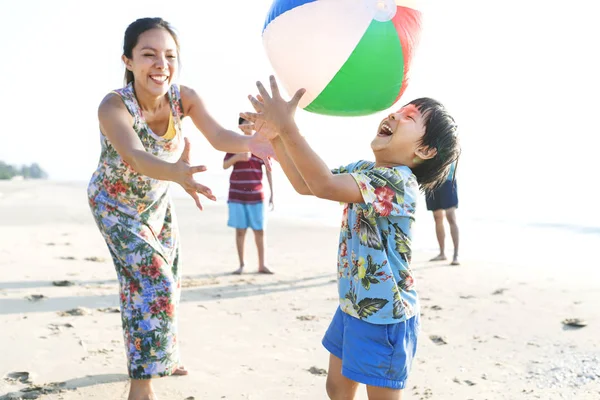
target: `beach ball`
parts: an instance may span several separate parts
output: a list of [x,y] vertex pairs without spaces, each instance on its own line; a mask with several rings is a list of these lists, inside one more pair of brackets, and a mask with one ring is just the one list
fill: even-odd
[[262,33],[263,44],[272,67],[280,83],[291,96],[301,87],[307,90],[298,106],[310,112],[326,115],[347,116],[368,115],[389,108],[399,100],[407,86],[410,65],[421,29],[421,14],[416,6],[417,0],[275,0],[270,7]]

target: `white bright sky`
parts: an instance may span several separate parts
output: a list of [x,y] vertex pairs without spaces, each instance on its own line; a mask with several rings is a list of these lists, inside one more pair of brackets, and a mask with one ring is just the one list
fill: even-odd
[[[495,205],[511,209],[542,206],[550,212],[569,213],[573,209],[592,208],[597,198],[599,131],[597,122],[600,65],[596,55],[600,36],[595,2],[586,0],[555,1],[551,0],[455,1],[430,0],[424,3],[424,24],[421,44],[413,66],[411,83],[401,102],[422,96],[436,97],[450,108],[461,128],[463,155],[459,169],[461,186],[481,208],[493,196]],[[108,91],[122,86],[123,67],[120,59],[124,29],[138,17],[161,16],[173,24],[181,36],[183,68],[179,82],[198,90],[212,114],[225,126],[235,129],[239,111],[248,109],[246,95],[255,92],[255,80],[266,80],[271,70],[262,47],[261,31],[270,0],[150,1],[0,0],[1,76],[0,106],[1,124],[0,160],[15,164],[38,162],[54,179],[88,181],[100,155],[96,112],[99,102]],[[371,157],[369,145],[382,114],[359,118],[324,117],[298,111],[298,123],[313,146],[331,166]],[[193,140],[193,158],[215,171],[221,169],[222,155],[211,148],[188,120],[183,132]]]

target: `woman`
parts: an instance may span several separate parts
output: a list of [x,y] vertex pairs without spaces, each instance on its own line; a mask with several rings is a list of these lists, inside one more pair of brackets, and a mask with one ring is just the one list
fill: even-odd
[[129,400],[155,399],[150,379],[167,375],[188,373],[179,364],[177,337],[177,308],[180,291],[180,261],[178,229],[171,199],[167,191],[170,181],[180,184],[195,201],[198,208],[202,209],[199,194],[215,201],[210,189],[193,180],[193,174],[205,170],[204,166],[191,166],[189,162],[190,143],[181,134],[181,120],[189,116],[215,149],[230,153],[250,152],[264,155],[264,143],[253,136],[241,135],[223,128],[208,114],[200,98],[194,90],[172,83],[179,70],[179,41],[171,26],[161,18],[143,18],[132,23],[125,32],[122,60],[126,67],[125,78],[126,86],[107,95],[100,104],[98,114],[101,136],[101,154],[98,166],[88,186],[89,203],[99,229],[105,239],[114,262],[120,285],[121,315],[131,384]]

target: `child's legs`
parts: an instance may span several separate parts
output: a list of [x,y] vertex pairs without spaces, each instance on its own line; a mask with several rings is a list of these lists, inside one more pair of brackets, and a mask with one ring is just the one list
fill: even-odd
[[259,270],[265,266],[264,232],[264,205],[262,202],[258,204],[251,204],[246,206],[249,224],[249,226],[253,229],[254,233],[255,241],[257,247],[257,251],[259,260]]
[[[328,397],[332,400],[354,400],[359,384],[358,382],[348,379],[342,375],[342,360],[334,355],[330,354],[329,366],[326,386]],[[367,385],[368,400],[401,400],[402,396],[402,390]]]
[[228,226],[236,229],[236,246],[238,254],[240,266],[244,266],[244,246],[246,231],[249,226],[249,219],[246,211],[245,204],[230,202],[228,205]]
[[259,262],[259,268],[265,266],[264,245],[264,231],[262,230],[253,230],[254,234],[255,242],[256,243]]
[[367,394],[369,400],[402,400],[402,390],[393,389],[380,387],[371,386],[367,385]]
[[342,370],[342,360],[333,354],[330,354],[328,374],[326,384],[326,389],[328,397],[333,400],[353,400],[355,396],[359,383],[351,380],[343,376],[341,372]]
[[330,352],[330,357],[329,366],[326,384],[326,389],[328,397],[333,400],[344,399],[350,400],[354,399],[355,394],[358,387],[358,383],[349,379],[342,375],[342,363],[344,335],[344,315],[338,306],[330,325],[323,338],[322,343],[326,349]]
[[236,244],[239,260],[240,266],[244,266],[244,248],[245,238],[247,230],[245,229],[241,229],[237,228],[236,231]]

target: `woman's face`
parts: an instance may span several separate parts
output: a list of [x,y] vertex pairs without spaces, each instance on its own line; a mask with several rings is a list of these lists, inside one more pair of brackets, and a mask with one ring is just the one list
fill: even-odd
[[173,37],[166,29],[157,28],[146,31],[139,36],[137,44],[133,49],[131,59],[122,56],[127,69],[132,71],[136,83],[136,87],[141,88],[157,97],[165,95],[178,71],[179,67],[177,45]]

